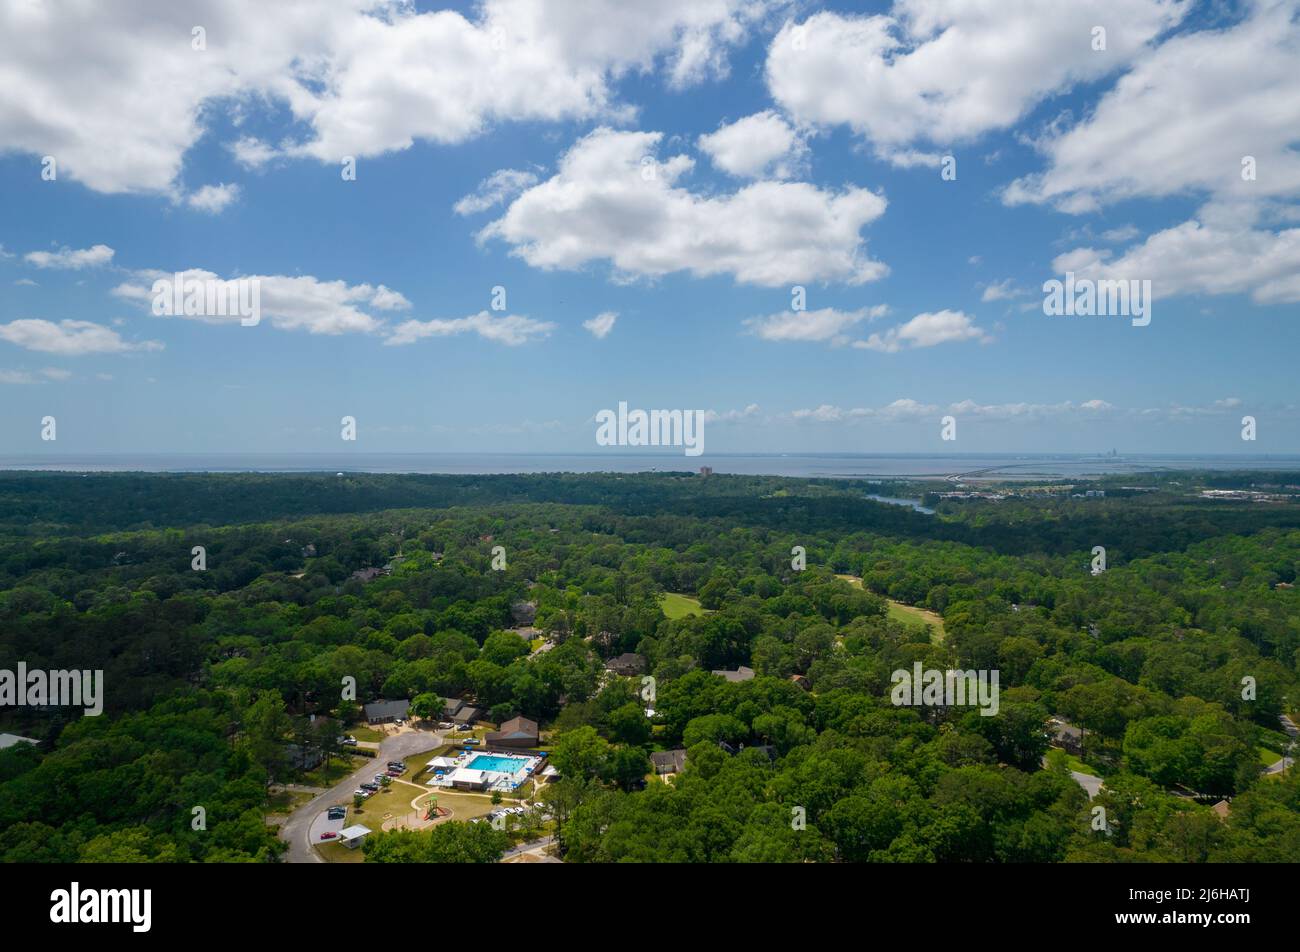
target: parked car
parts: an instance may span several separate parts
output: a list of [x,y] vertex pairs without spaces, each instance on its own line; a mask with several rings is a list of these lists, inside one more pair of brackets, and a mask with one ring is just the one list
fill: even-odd
[[467,746],[475,746],[480,743],[478,739],[470,737],[460,742]]
[[382,784],[386,775],[382,773],[380,774],[376,774],[373,781],[377,784]]
[[454,730],[457,726],[452,722],[443,721],[445,722],[439,722],[437,726],[441,730]]
[[359,788],[353,792],[353,796],[359,796],[365,798],[369,797],[373,791],[367,790],[363,788]]
[[392,770],[387,773],[386,777],[397,779],[395,778],[399,778],[403,775],[403,771]]
[[344,819],[346,816],[346,807],[331,807],[327,813],[327,818],[331,820]]
[[331,831],[326,831],[319,836],[322,841],[326,840],[330,840],[334,839],[338,837],[338,833]]
[[356,746],[358,742],[354,736],[350,735],[341,739],[340,743],[345,746]]
[[388,769],[404,771],[406,768],[406,763],[399,761],[392,762],[388,762],[387,765]]

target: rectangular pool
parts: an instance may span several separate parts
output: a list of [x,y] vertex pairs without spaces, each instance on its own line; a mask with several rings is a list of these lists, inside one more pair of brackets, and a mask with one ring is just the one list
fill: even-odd
[[469,769],[502,773],[512,775],[523,769],[528,764],[528,758],[482,754],[475,757],[466,765]]

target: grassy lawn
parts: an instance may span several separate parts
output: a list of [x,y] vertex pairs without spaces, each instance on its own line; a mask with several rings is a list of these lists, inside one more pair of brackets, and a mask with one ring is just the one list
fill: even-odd
[[1059,748],[1049,748],[1047,755],[1049,761],[1054,763],[1059,761],[1063,762],[1069,770],[1095,777],[1101,776],[1096,769],[1088,765],[1075,756]]
[[[934,612],[900,603],[891,599],[887,599],[887,618],[908,624],[928,624],[932,629],[934,643],[942,643],[945,637],[945,631],[942,617]],[[847,581],[856,587],[862,588],[862,580],[856,576],[844,574],[837,574],[837,578]]]
[[375,743],[382,742],[388,735],[368,727],[358,726],[349,729],[344,732],[345,736],[349,734],[355,737],[358,741],[375,742]]
[[1267,767],[1282,759],[1283,755],[1263,747],[1257,747],[1257,755],[1260,763]]
[[303,773],[301,783],[305,785],[324,787],[330,787],[362,765],[369,758],[354,757],[350,756],[342,759],[335,757],[330,758],[328,770],[324,764],[312,770]]
[[698,600],[687,596],[675,593],[665,593],[660,600],[660,608],[668,619],[678,619],[694,615],[700,615],[705,613]]
[[935,643],[940,643],[944,640],[945,632],[942,617],[936,613],[904,604],[888,599],[888,617],[894,620],[910,624],[922,623],[930,626],[933,631],[933,639]]
[[315,846],[319,853],[327,862],[336,863],[364,863],[364,857],[360,845],[355,849],[350,849],[337,842],[325,842]]

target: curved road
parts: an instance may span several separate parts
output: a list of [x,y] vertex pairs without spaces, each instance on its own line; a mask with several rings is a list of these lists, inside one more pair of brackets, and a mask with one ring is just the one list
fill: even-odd
[[293,812],[280,828],[278,836],[290,846],[283,860],[290,863],[325,862],[308,839],[312,820],[329,805],[342,802],[350,806],[353,792],[361,782],[371,778],[388,760],[399,760],[435,749],[446,743],[443,732],[408,730],[385,739],[380,745],[376,757],[372,760],[367,759],[361,767],[326,791],[316,796]]

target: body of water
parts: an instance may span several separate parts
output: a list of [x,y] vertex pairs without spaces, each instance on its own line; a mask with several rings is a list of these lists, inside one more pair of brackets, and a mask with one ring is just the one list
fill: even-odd
[[935,514],[935,510],[921,505],[920,501],[916,500],[872,494],[867,494],[865,498],[884,503],[895,505],[907,506],[920,513],[930,515]]
[[390,454],[341,452],[314,454],[40,454],[0,456],[0,469],[87,472],[322,472],[460,474],[513,474],[559,472],[693,472],[705,465],[722,474],[838,478],[1012,480],[1079,478],[1176,470],[1300,470],[1300,456],[1194,455],[1102,457],[1078,455],[766,454],[719,454],[691,457],[675,454],[615,453],[556,455],[454,453]]

